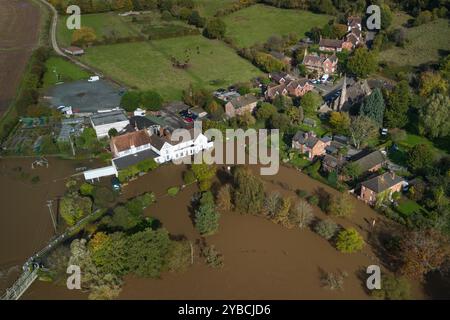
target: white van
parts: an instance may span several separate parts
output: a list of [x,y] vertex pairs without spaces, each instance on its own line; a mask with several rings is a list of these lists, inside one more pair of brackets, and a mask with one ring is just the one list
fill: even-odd
[[98,76],[91,76],[88,80],[88,82],[95,82],[100,80],[100,77]]
[[324,83],[328,80],[329,76],[328,74],[324,74],[321,78],[321,82]]

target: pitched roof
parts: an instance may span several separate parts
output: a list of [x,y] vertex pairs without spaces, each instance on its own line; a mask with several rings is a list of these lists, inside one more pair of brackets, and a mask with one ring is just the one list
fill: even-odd
[[142,161],[149,159],[154,159],[158,157],[159,155],[151,149],[147,149],[137,153],[113,159],[113,162],[117,169],[120,170],[136,164]]
[[363,182],[362,185],[363,186],[377,193],[383,192],[384,191],[400,183],[405,181],[403,178],[396,175],[393,173],[387,172],[383,174]]
[[247,95],[234,98],[230,101],[230,102],[236,110],[237,109],[241,108],[256,102],[258,101],[256,97],[255,96],[251,94],[247,94]]
[[342,167],[346,162],[346,161],[345,157],[336,157],[332,155],[328,154],[326,154],[321,162],[325,165],[331,168],[335,168]]
[[319,46],[322,47],[339,48],[341,48],[344,41],[343,40],[333,39],[321,39],[319,43]]
[[320,139],[314,136],[310,133],[306,133],[302,131],[299,131],[294,135],[293,140],[293,141],[297,142],[300,144],[307,146],[308,148],[312,148],[317,144]]
[[124,113],[120,110],[113,110],[115,111],[108,112],[98,113],[91,116],[90,118],[94,125],[97,126],[108,124],[125,121],[128,121],[128,119]]
[[151,120],[150,118],[142,116],[134,116],[130,118],[130,123],[133,128],[136,128],[137,126],[137,130],[140,130],[149,128],[156,125],[159,126],[160,126],[160,124],[156,122]]
[[118,152],[119,152],[131,149],[133,147],[137,147],[145,145],[150,144],[151,141],[150,136],[146,130],[137,131],[118,136],[111,138],[111,142],[116,148]]
[[362,157],[355,161],[353,162],[357,164],[363,172],[365,172],[376,166],[385,162],[386,161],[385,156],[380,152],[382,151],[377,150]]

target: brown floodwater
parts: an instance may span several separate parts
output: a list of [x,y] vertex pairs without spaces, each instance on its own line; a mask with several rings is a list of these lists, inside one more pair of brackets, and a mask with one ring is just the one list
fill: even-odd
[[[65,179],[76,173],[75,168],[80,167],[97,167],[98,163],[87,161],[71,161],[49,158],[49,168],[41,167],[31,168],[31,164],[37,158],[0,158],[0,201],[1,205],[0,214],[0,290],[2,291],[16,279],[24,262],[36,252],[43,248],[54,234],[52,223],[47,204],[48,200],[54,200],[53,209],[56,214],[56,199],[65,193]],[[39,177],[39,181],[34,183],[32,181],[33,177]]]
[[[222,214],[219,233],[206,239],[209,244],[213,244],[225,256],[224,268],[218,270],[207,267],[198,257],[185,273],[164,273],[160,279],[143,279],[132,276],[126,277],[120,299],[369,299],[358,274],[369,265],[378,263],[369,245],[361,253],[341,254],[328,242],[310,230],[286,229],[260,217],[227,212]],[[17,161],[2,160],[2,190],[10,190],[9,196],[2,194],[3,203],[8,203],[7,212],[17,211],[15,218],[4,218],[10,216],[2,210],[2,231],[7,231],[16,244],[11,246],[12,241],[2,234],[1,258],[20,263],[36,249],[40,248],[53,233],[45,200],[63,194],[63,182],[51,181],[70,175],[76,166],[66,161],[51,165],[49,169],[37,169],[41,174],[41,185],[31,186],[15,179],[13,174],[7,175],[7,182],[3,177],[3,172],[10,172],[12,167],[17,166]],[[157,202],[146,210],[146,214],[156,217],[172,235],[183,236],[194,243],[200,237],[191,220],[190,202],[197,186],[187,186],[174,199],[165,194],[169,187],[181,185],[184,166],[165,165],[133,182],[124,188],[123,200],[144,192],[153,191],[157,196]],[[292,190],[299,188],[312,193],[322,188],[331,193],[338,193],[292,168],[281,167],[278,175],[263,177],[267,190],[276,190],[285,195],[296,196]],[[85,299],[88,295],[48,283],[36,281],[24,295],[23,299]],[[382,219],[375,211],[355,199],[355,213],[351,219],[335,219],[338,223],[346,227],[353,226],[365,236],[370,232],[370,222],[372,218]],[[320,276],[323,271],[344,271],[348,274],[343,290],[332,291],[321,287]],[[414,284],[414,294],[416,298],[424,298],[419,285]],[[315,215],[320,218],[326,217],[318,208],[314,208]],[[279,181],[289,185],[289,189],[280,187]],[[29,200],[23,202],[23,196]]]

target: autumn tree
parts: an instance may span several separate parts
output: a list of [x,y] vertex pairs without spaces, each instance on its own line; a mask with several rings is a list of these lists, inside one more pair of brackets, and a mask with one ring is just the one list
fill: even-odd
[[337,237],[336,246],[338,250],[344,253],[351,253],[362,250],[365,244],[364,240],[360,234],[353,228],[349,228],[340,232]]
[[92,45],[95,42],[96,38],[95,30],[93,28],[87,27],[81,27],[81,28],[74,31],[72,35],[72,44],[84,47]]
[[212,185],[212,181],[216,174],[217,170],[215,166],[213,166],[203,163],[199,164],[193,164],[191,168],[192,171],[199,184],[199,187],[201,191],[208,191]]
[[231,185],[227,184],[220,188],[217,194],[216,200],[216,204],[218,208],[218,209],[226,211],[228,211],[232,209],[232,192]]
[[426,230],[419,230],[411,231],[403,237],[401,238],[400,247],[401,260],[402,264],[401,269],[402,273],[414,279],[423,280],[423,278],[429,271],[439,270],[448,255],[448,249],[447,245],[449,240],[443,235],[432,229],[428,229]]
[[442,78],[441,74],[438,72],[426,71],[421,74],[420,79],[419,94],[423,97],[427,97],[434,93],[438,93],[445,94],[448,88],[448,84],[446,80]]
[[333,111],[330,115],[329,122],[330,127],[332,128],[333,132],[341,134],[347,134],[349,129],[350,123],[350,117],[348,113],[346,112],[337,112]]
[[327,211],[331,214],[338,217],[347,217],[351,215],[353,213],[354,209],[354,205],[352,202],[350,195],[348,193],[344,193],[341,195],[332,197],[332,198],[328,206]]

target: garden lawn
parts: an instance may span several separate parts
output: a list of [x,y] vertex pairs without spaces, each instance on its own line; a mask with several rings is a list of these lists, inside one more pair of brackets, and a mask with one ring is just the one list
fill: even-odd
[[448,52],[450,49],[450,43],[449,38],[450,28],[446,19],[438,19],[436,20],[416,27],[406,28],[406,36],[409,41],[404,48],[398,47],[391,48],[380,53],[380,61],[388,62],[400,66],[416,66],[433,61],[438,61],[440,57],[440,52]]
[[414,201],[409,199],[402,199],[399,204],[397,208],[396,208],[398,212],[405,216],[408,216],[414,213],[419,213],[425,209],[418,204]]
[[231,14],[225,17],[224,20],[227,26],[227,31],[226,35],[234,39],[239,47],[247,47],[257,43],[262,43],[267,41],[270,36],[275,35],[286,35],[290,33],[294,33],[301,37],[313,27],[323,27],[332,17],[320,14],[316,14],[306,11],[287,9],[282,9],[264,5],[254,5]]
[[43,87],[47,88],[54,85],[59,82],[63,82],[74,81],[83,79],[87,79],[89,77],[89,73],[63,58],[59,57],[52,57],[46,61],[46,66],[47,70],[44,75],[43,82]]
[[[114,12],[107,12],[109,13],[89,14],[83,14],[81,17],[81,23],[82,27],[90,27],[94,29],[97,35],[97,39],[101,39],[105,36],[109,36],[113,33],[115,33],[117,37],[138,36],[140,34],[127,23],[127,18],[118,16],[118,14]],[[75,30],[69,30],[66,26],[66,16],[61,16],[58,22],[57,35],[58,42],[62,46],[69,46],[71,43],[72,35]]]
[[[89,48],[81,60],[98,68],[107,75],[135,88],[143,90],[150,89],[158,91],[166,101],[181,99],[182,90],[188,88],[190,83],[209,89],[214,89],[247,80],[263,74],[249,62],[241,58],[230,48],[218,40],[209,40],[201,36],[187,36],[184,37],[143,42],[96,46]],[[171,60],[172,56],[181,61],[189,60],[189,66],[186,70],[174,67]]]

